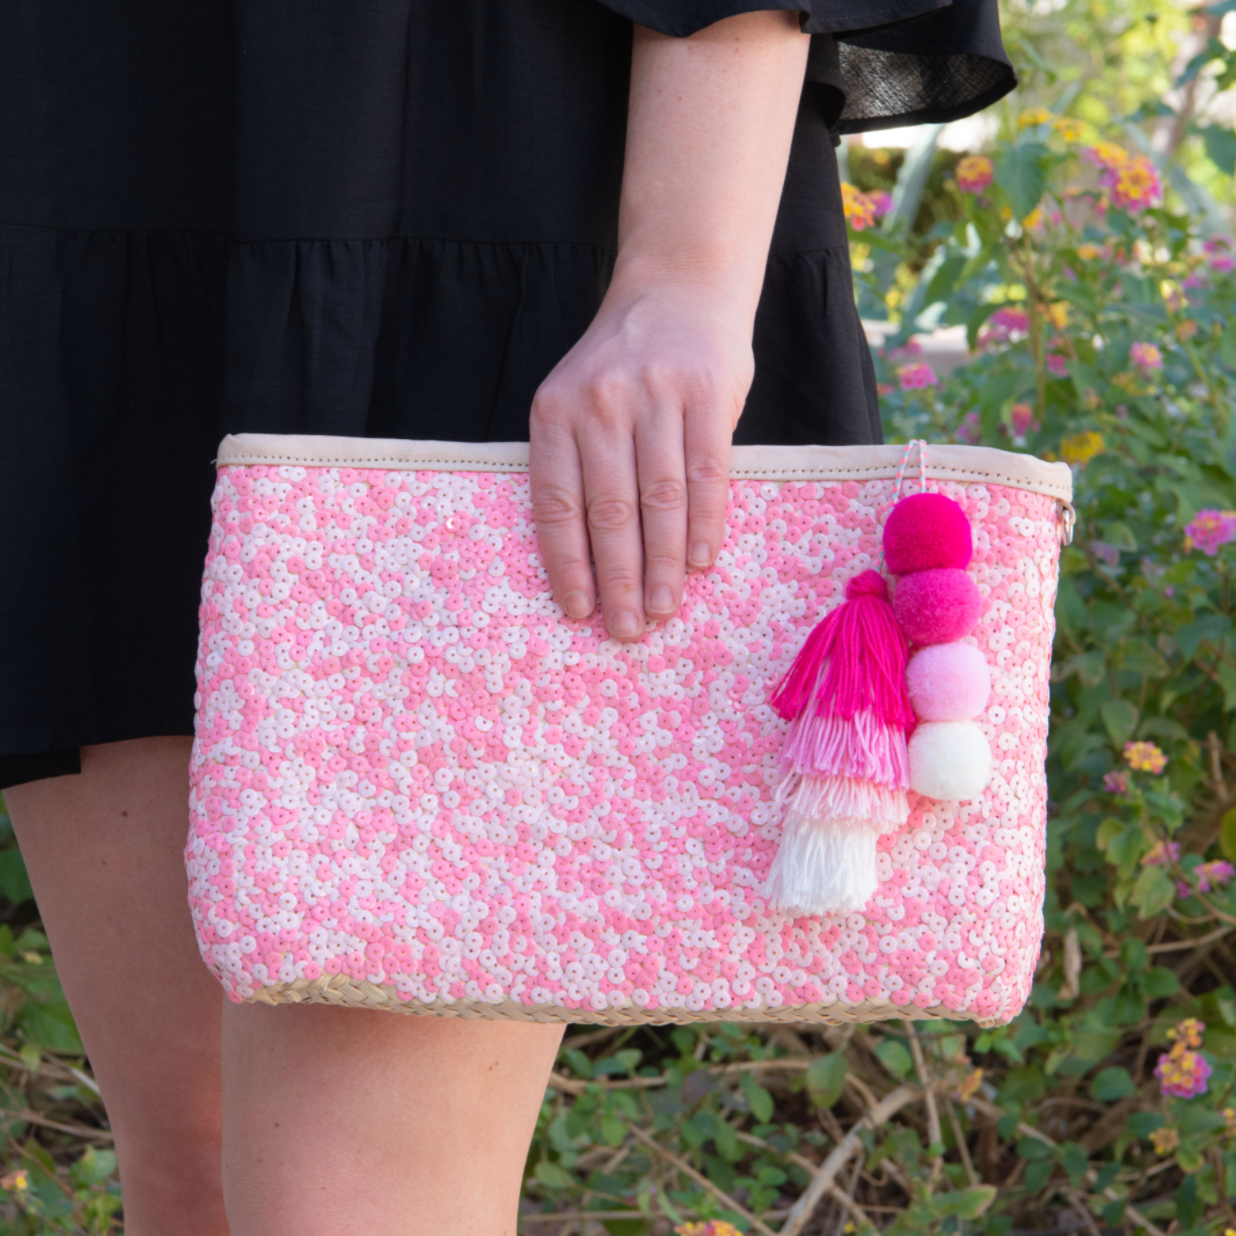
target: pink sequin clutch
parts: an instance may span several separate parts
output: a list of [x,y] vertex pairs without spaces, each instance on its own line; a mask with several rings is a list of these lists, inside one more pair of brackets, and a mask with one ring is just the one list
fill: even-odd
[[949,804],[911,796],[909,822],[878,841],[878,890],[860,913],[796,918],[772,911],[762,888],[781,833],[777,758],[786,728],[767,700],[809,631],[857,573],[878,565],[880,528],[891,507],[902,447],[736,447],[727,540],[714,570],[690,577],[680,614],[628,646],[609,641],[599,620],[569,621],[551,598],[531,518],[526,446],[242,434],[222,442],[203,586],[188,866],[192,912],[203,957],[234,1000],[335,1003],[410,1012],[584,1022],[869,1020],[906,1014],[1007,1022],[1028,998],[1042,930],[1049,667],[1060,543],[1071,525],[1069,467],[980,447],[930,447],[928,485],[959,501],[974,527],[973,576],[984,602],[974,641],[989,663],[993,692],[980,722],[995,758],[993,779],[976,800]]

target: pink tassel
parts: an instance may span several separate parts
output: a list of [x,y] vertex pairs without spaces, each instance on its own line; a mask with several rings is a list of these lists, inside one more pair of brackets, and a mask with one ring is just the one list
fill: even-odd
[[782,843],[771,867],[766,890],[775,906],[794,913],[828,914],[860,908],[875,889],[875,837],[904,823],[907,817],[908,761],[905,732],[915,721],[905,682],[907,647],[889,604],[887,585],[877,572],[865,571],[847,583],[845,601],[815,626],[770,701],[790,726],[780,760],[784,779],[777,796],[787,807]]
[[813,695],[815,713],[848,719],[867,709],[883,723],[903,730],[913,725],[914,717],[905,683],[907,645],[889,605],[887,584],[875,570],[867,570],[849,581],[845,589],[846,602],[829,613],[813,630],[769,702],[787,721],[800,715]]

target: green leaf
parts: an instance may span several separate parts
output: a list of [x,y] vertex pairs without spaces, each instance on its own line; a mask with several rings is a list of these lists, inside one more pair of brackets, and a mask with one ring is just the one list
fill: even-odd
[[601,1137],[609,1145],[615,1147],[619,1146],[626,1136],[627,1122],[614,1113],[607,1113],[601,1117],[600,1124]]
[[1236,667],[1226,661],[1221,661],[1217,667],[1217,676],[1224,693],[1224,711],[1236,711]]
[[1236,319],[1230,321],[1222,333],[1220,339],[1220,355],[1224,363],[1230,368],[1236,369]]
[[542,1159],[536,1166],[534,1170],[535,1177],[548,1188],[556,1190],[566,1189],[574,1187],[576,1183],[573,1177],[561,1166],[548,1160]]
[[838,1100],[843,1092],[847,1071],[845,1056],[840,1052],[834,1052],[813,1059],[807,1071],[807,1088],[812,1100],[818,1107],[831,1108]]
[[767,1123],[773,1114],[774,1104],[772,1097],[768,1090],[758,1084],[750,1073],[744,1073],[741,1078],[740,1085],[749,1102],[751,1112],[759,1123]]
[[1091,1090],[1095,1098],[1104,1102],[1111,1102],[1136,1093],[1136,1087],[1128,1071],[1124,1067],[1114,1066],[1103,1069],[1096,1075],[1091,1084]]
[[1168,874],[1161,866],[1149,866],[1142,871],[1135,882],[1130,900],[1133,905],[1138,908],[1140,919],[1146,919],[1160,913],[1170,905],[1175,896],[1175,884]]
[[1199,127],[1207,157],[1228,176],[1236,174],[1236,131],[1226,126],[1212,124]]
[[33,898],[31,885],[22,856],[19,850],[15,847],[0,852],[0,894],[15,906],[20,906]]
[[984,1185],[969,1188],[934,1198],[937,1214],[942,1217],[955,1216],[964,1219],[976,1219],[988,1209],[996,1197],[997,1191],[996,1186]]
[[1021,1138],[1016,1145],[1016,1151],[1019,1157],[1031,1161],[1041,1161],[1050,1158],[1054,1152],[1051,1145],[1037,1138],[1027,1136]]
[[1140,714],[1138,707],[1127,700],[1109,700],[1102,705],[1100,711],[1105,725],[1114,745],[1119,749],[1133,737]]
[[1008,196],[1017,221],[1024,220],[1038,204],[1047,186],[1050,152],[1046,146],[1037,142],[1024,142],[1004,150],[995,158],[995,180]]
[[900,1041],[886,1036],[875,1049],[875,1053],[884,1065],[897,1077],[902,1078],[906,1077],[912,1068],[913,1062],[909,1051]]
[[1231,861],[1236,861],[1236,806],[1225,812],[1221,820],[1219,845],[1224,856]]
[[75,1162],[70,1170],[70,1180],[78,1187],[87,1186],[101,1182],[114,1173],[116,1169],[116,1159],[113,1151],[90,1148]]
[[1148,999],[1161,999],[1175,994],[1179,989],[1179,980],[1173,970],[1163,966],[1156,966],[1151,968],[1142,983],[1142,990]]

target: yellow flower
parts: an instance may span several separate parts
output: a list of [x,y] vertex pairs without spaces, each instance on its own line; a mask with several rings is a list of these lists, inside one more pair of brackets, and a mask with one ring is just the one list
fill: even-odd
[[1168,761],[1166,754],[1153,743],[1146,741],[1125,743],[1123,754],[1130,767],[1136,771],[1147,771],[1157,775],[1162,773]]
[[1018,126],[1022,128],[1045,124],[1052,122],[1052,115],[1050,111],[1044,108],[1032,108],[1022,112],[1018,119]]
[[1236,1109],[1230,1107],[1226,1107],[1221,1111],[1226,1123],[1223,1132],[1225,1137],[1231,1137],[1236,1136]]
[[1167,1039],[1181,1042],[1187,1047],[1193,1049],[1201,1047],[1203,1039],[1202,1038],[1205,1026],[1198,1018],[1185,1018],[1175,1027],[1167,1031]]
[[1023,227],[1027,230],[1034,230],[1040,227],[1043,223],[1043,214],[1040,207],[1035,207],[1023,220]]
[[1103,257],[1104,252],[1101,247],[1092,243],[1087,242],[1078,246],[1076,251],[1079,258],[1085,261],[1096,261]]
[[0,1187],[7,1191],[26,1191],[29,1187],[29,1181],[28,1172],[24,1169],[17,1169],[0,1178]]
[[1156,1153],[1160,1155],[1168,1155],[1178,1147],[1180,1140],[1178,1132],[1171,1127],[1165,1126],[1153,1131],[1150,1136],[1151,1143]]
[[1088,148],[1088,154],[1092,162],[1101,167],[1113,168],[1122,166],[1129,161],[1130,157],[1127,151],[1113,143],[1101,141]]
[[1043,312],[1050,323],[1058,330],[1062,330],[1067,326],[1070,305],[1066,302],[1059,301],[1044,307]]
[[1071,117],[1058,117],[1052,123],[1055,130],[1065,141],[1072,142],[1081,140],[1087,127],[1081,122]]
[[727,1221],[714,1219],[707,1222],[689,1222],[675,1227],[676,1236],[742,1236],[738,1229]]
[[1104,451],[1105,445],[1102,435],[1095,431],[1084,431],[1064,438],[1061,442],[1061,456],[1064,461],[1072,465],[1083,465],[1091,459]]

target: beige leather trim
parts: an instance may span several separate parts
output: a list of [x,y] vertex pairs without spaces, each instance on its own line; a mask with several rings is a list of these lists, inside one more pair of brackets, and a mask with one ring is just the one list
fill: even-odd
[[[528,469],[528,443],[465,443],[301,435],[240,434],[224,438],[216,462],[220,466],[288,464],[329,467],[343,466],[428,471],[453,470],[519,473]],[[895,477],[903,458],[905,446],[734,446],[730,470],[734,477],[767,480],[859,481]],[[1072,499],[1072,474],[1068,464],[984,447],[944,444],[927,447],[927,468],[930,479],[1005,485],[1047,495],[1067,504]],[[917,478],[917,451],[906,473],[908,479]]]
[[[836,1003],[753,1009],[739,1006],[724,1010],[696,1012],[686,1009],[645,1010],[634,1005],[597,1011],[590,1009],[569,1009],[551,1005],[526,1005],[510,1000],[491,1003],[472,999],[430,1003],[401,999],[393,988],[338,975],[276,983],[258,989],[243,1002],[268,1004],[317,1003],[390,1011],[410,1015],[438,1015],[474,1020],[510,1020],[545,1023],[585,1023],[606,1025],[687,1024],[703,1021],[778,1023],[820,1023],[834,1025],[905,1017],[910,1009],[915,1019],[954,1019],[959,1015],[939,1005],[923,1008],[896,1005],[889,1001],[864,1000],[855,1004]],[[977,1019],[979,1026],[1004,1025],[1001,1019]]]

